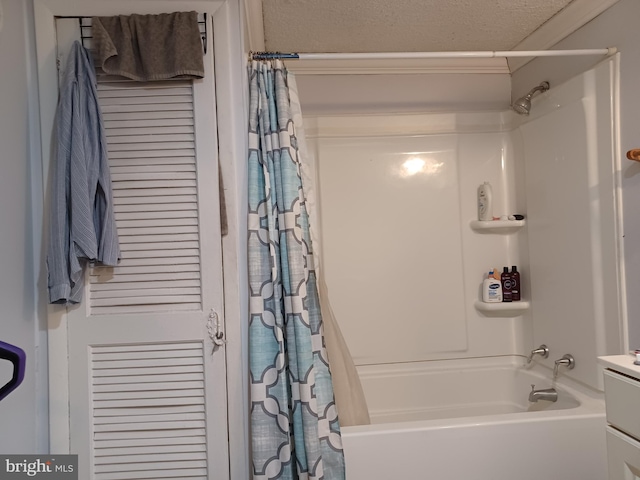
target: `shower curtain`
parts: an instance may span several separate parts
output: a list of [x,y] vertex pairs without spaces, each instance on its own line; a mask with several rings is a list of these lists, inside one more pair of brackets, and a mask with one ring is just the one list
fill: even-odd
[[341,436],[324,338],[322,321],[316,284],[308,221],[301,179],[296,134],[291,114],[286,71],[281,62],[270,63],[253,61],[250,68],[249,157],[249,185],[248,244],[250,300],[249,347],[250,355],[253,479],[308,479],[341,480],[345,478]]

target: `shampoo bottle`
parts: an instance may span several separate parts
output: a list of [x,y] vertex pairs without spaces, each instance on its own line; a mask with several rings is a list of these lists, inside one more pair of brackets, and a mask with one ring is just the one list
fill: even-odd
[[493,220],[492,199],[492,188],[489,182],[485,182],[478,187],[478,196],[477,200],[478,204],[478,220],[483,221],[489,221]]
[[520,274],[517,270],[517,266],[512,266],[512,270],[510,274],[511,276],[511,291],[512,301],[521,301],[520,288]]
[[483,302],[488,303],[502,302],[502,289],[501,282],[494,278],[494,271],[490,270],[488,277],[483,281],[482,296]]
[[512,282],[511,275],[508,270],[508,267],[503,267],[503,272],[501,276],[502,292],[502,302],[512,302]]

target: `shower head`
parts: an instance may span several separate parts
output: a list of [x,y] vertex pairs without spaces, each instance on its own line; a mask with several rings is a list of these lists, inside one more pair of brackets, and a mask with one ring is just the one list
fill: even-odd
[[544,81],[539,85],[530,90],[525,96],[518,99],[512,104],[512,108],[519,114],[524,115],[528,115],[530,111],[531,105],[531,99],[535,93],[539,91],[543,92],[549,90],[550,86],[548,82]]

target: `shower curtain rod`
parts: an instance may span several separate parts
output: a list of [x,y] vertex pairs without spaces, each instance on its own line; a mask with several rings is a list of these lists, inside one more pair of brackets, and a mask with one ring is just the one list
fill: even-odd
[[540,57],[594,55],[613,55],[618,51],[615,47],[598,49],[556,50],[521,51],[461,51],[439,52],[386,52],[364,53],[292,53],[270,52],[249,52],[250,59],[255,60],[283,59],[310,60],[370,60],[393,59],[418,59],[441,58],[484,58],[507,57]]

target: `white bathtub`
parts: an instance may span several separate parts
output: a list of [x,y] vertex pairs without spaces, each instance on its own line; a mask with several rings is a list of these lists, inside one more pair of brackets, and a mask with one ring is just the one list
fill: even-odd
[[487,359],[453,360],[386,366],[371,366],[359,368],[372,419],[372,425],[342,428],[348,480],[607,480],[604,400],[602,394],[561,376],[554,385],[560,396],[556,403],[546,401],[530,404],[527,399],[533,383],[537,389],[552,387],[551,373],[547,368],[536,366],[526,368],[521,357],[499,357]]

